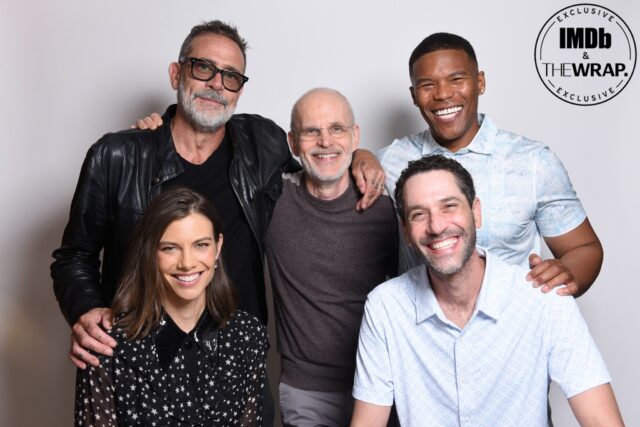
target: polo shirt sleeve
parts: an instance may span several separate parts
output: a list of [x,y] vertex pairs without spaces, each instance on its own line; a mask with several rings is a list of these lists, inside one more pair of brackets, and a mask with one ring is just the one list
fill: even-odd
[[574,298],[551,293],[547,295],[550,304],[548,330],[550,338],[550,349],[548,369],[550,379],[558,384],[567,399],[594,387],[604,384],[609,383],[611,379],[601,355],[590,334],[586,323],[579,310]]
[[374,291],[374,295],[370,294],[365,305],[364,315],[361,326],[356,363],[356,370],[353,391],[353,398],[369,403],[384,406],[391,406],[393,402],[393,386],[386,334],[390,331],[387,316],[379,294]]
[[535,182],[536,204],[535,221],[543,237],[553,237],[562,235],[574,229],[585,220],[586,214],[573,188],[567,172],[559,158],[546,146],[539,150],[535,165]]

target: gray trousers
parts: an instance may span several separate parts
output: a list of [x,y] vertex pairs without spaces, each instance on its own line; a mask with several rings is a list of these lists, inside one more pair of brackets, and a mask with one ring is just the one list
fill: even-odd
[[351,390],[342,392],[325,392],[304,390],[290,386],[281,382],[279,386],[279,396],[282,421],[284,426],[309,427],[339,427],[348,426],[352,415],[354,399],[351,395]]

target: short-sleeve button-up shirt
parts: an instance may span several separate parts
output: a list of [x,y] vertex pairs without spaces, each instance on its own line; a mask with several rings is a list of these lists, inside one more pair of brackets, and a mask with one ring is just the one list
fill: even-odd
[[398,277],[380,285],[369,294],[360,333],[353,397],[364,402],[387,406],[394,403],[402,426],[547,426],[547,392],[550,379],[557,383],[567,398],[610,381],[606,367],[573,298],[559,296],[554,292],[544,294],[525,282],[526,268],[507,264],[495,256],[478,249],[486,258],[486,270],[473,314],[465,326],[460,328],[446,318],[430,286],[425,265],[419,266]]
[[[480,129],[468,146],[454,153],[439,145],[433,138],[428,130],[395,141],[377,153],[386,174],[386,189],[393,198],[397,179],[410,161],[427,155],[439,154],[455,159],[469,171],[473,178],[477,196],[481,201],[483,220],[482,228],[478,230],[478,244],[511,263],[527,266],[530,252],[541,253],[541,236],[550,237],[562,235],[574,229],[585,220],[586,214],[573,188],[567,172],[559,159],[547,146],[518,135],[498,129],[488,117],[479,114]],[[404,271],[421,263],[403,243],[400,271]]]

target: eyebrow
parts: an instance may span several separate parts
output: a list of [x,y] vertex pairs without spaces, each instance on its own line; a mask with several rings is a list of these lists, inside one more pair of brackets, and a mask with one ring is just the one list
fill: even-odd
[[[451,73],[446,76],[446,78],[448,78],[464,76],[464,77],[471,76],[471,73],[468,72],[463,70],[459,70]],[[424,78],[417,79],[415,82],[416,85],[428,81],[433,81],[434,79],[427,77],[422,77]]]
[[446,197],[438,201],[441,203],[445,203],[449,202],[454,201],[462,202],[463,200],[460,198],[456,196],[448,196],[450,197]]
[[[463,201],[464,200],[459,197],[455,196],[449,196],[438,200],[437,203],[440,204],[444,204],[449,202],[454,201],[462,203]],[[423,209],[427,209],[427,206],[426,206],[422,204],[417,204],[407,207],[406,211],[409,212],[413,210]]]
[[242,72],[238,70],[235,66],[229,64],[225,64],[221,65],[214,61],[207,58],[200,57],[194,56],[193,58],[215,66],[215,67],[220,69],[224,71],[230,71],[242,75]]
[[342,122],[339,122],[335,121],[337,122],[332,122],[330,123],[325,127],[310,125],[312,126],[306,126],[301,129],[303,130],[307,130],[325,128],[333,127],[334,126],[338,126],[346,128],[350,126],[348,125],[347,125]]
[[[194,241],[193,243],[199,243],[205,241],[211,241],[215,240],[211,237],[209,236],[205,237],[202,237]],[[160,240],[159,245],[166,245],[168,244],[180,246],[178,243],[171,241],[161,241]]]

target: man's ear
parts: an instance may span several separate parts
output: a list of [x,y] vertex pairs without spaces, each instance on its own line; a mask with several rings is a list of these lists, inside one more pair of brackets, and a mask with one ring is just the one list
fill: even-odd
[[482,219],[481,206],[480,199],[476,197],[473,202],[472,207],[473,217],[474,215],[475,227],[476,229],[480,229],[482,225]]
[[415,91],[413,87],[414,86],[410,86],[409,88],[413,104],[417,106],[416,96],[415,95]]
[[478,74],[478,89],[480,94],[484,94],[484,93],[486,89],[486,80],[484,71],[480,71]]
[[299,157],[299,152],[293,131],[289,131],[287,135],[290,148],[292,152],[295,156]]
[[354,151],[359,148],[360,144],[360,129],[358,124],[354,124],[353,127],[353,133],[354,137],[353,142],[353,151]]
[[179,86],[180,74],[180,65],[178,62],[174,62],[169,65],[168,73],[169,71],[170,83],[171,85],[174,90],[177,90]]

